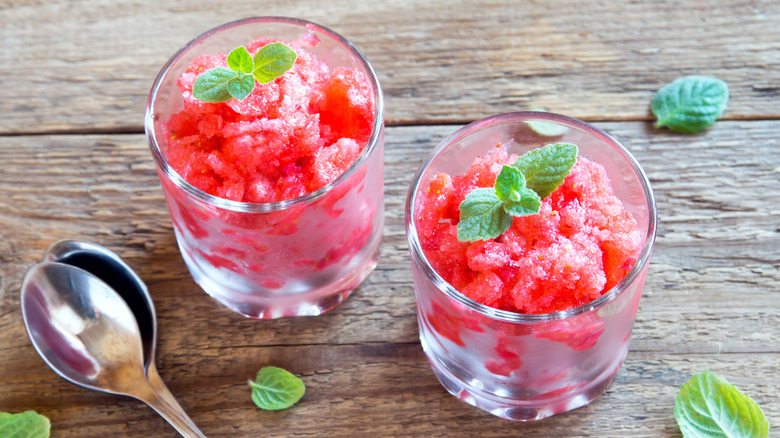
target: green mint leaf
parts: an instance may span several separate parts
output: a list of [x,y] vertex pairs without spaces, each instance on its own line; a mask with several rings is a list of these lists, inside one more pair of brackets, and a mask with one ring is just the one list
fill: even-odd
[[519,169],[525,177],[527,187],[533,190],[543,199],[550,195],[566,178],[577,159],[578,149],[576,145],[563,143],[559,143],[532,150],[520,157],[513,165]]
[[513,195],[506,202],[505,200],[503,207],[505,211],[513,216],[525,216],[539,213],[541,206],[541,199],[536,192],[528,188],[522,188],[524,189],[514,192]]
[[[525,122],[534,132],[542,136],[551,137],[556,137],[565,134],[569,129],[568,127],[551,122],[543,121],[530,120]],[[540,108],[532,108],[531,111],[544,112],[548,112],[547,110]]]
[[33,411],[26,411],[18,414],[12,414],[4,412],[0,412],[0,437],[7,438],[46,438],[50,436],[50,422],[48,418]]
[[193,85],[192,97],[203,102],[214,103],[224,102],[234,98],[241,100],[247,97],[254,89],[255,81],[265,84],[281,76],[291,68],[297,58],[297,54],[288,46],[282,43],[272,43],[263,47],[252,57],[244,47],[238,47],[230,52],[227,57],[228,68],[222,67],[213,68],[199,75]]
[[469,241],[485,240],[498,237],[510,228],[514,216],[525,216],[538,213],[541,207],[541,201],[552,193],[564,180],[576,162],[578,150],[577,145],[560,143],[549,145],[531,151],[522,156],[511,166],[504,165],[496,179],[494,188],[478,188],[471,191],[459,205],[460,219],[457,228],[458,240],[462,242]]
[[291,68],[297,58],[297,54],[288,46],[282,43],[278,42],[265,45],[254,55],[254,66],[253,75],[258,82],[264,84],[272,81],[281,76]]
[[767,438],[769,433],[769,425],[760,407],[748,396],[741,392],[722,378],[710,372],[702,372],[694,376],[681,388],[675,403],[674,414],[684,438]]
[[541,200],[538,194],[534,191],[526,187],[525,177],[521,171],[512,166],[504,165],[496,180],[495,187],[495,192],[498,199],[504,202],[503,209],[512,216],[524,216],[539,213],[541,205]]
[[495,188],[478,188],[471,191],[460,205],[460,218],[457,228],[458,241],[472,241],[485,240],[497,237],[509,229],[513,220],[512,216],[503,209],[503,202],[497,197]]
[[252,57],[244,47],[238,47],[230,52],[227,57],[227,64],[229,68],[235,71],[250,74],[253,72],[254,64]]
[[510,198],[514,192],[515,192],[526,188],[525,178],[521,172],[515,167],[504,165],[495,182],[495,193],[499,200],[504,201]]
[[219,67],[208,70],[200,75],[194,82],[192,96],[197,99],[203,102],[213,103],[224,102],[230,99],[231,95],[228,89],[228,83],[237,76],[236,72],[228,68]]
[[729,96],[728,87],[726,83],[719,79],[701,76],[688,76],[676,80],[658,90],[653,97],[651,104],[652,111],[657,118],[656,127],[666,126],[673,131],[691,134],[696,133],[710,126],[722,115],[726,108]]
[[258,371],[255,381],[248,382],[252,390],[251,397],[254,403],[260,408],[266,410],[276,410],[287,409],[299,401],[303,396],[305,391],[305,387],[301,379],[281,368],[275,367],[264,367]]
[[255,86],[255,80],[252,75],[239,73],[239,75],[235,77],[228,82],[227,87],[229,94],[236,99],[241,100],[248,96],[253,90]]

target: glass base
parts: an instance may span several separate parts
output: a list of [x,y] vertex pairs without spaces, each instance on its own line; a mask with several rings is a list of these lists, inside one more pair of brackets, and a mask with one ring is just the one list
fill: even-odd
[[593,380],[571,391],[560,394],[542,396],[522,399],[498,396],[468,383],[458,378],[433,356],[427,355],[435,375],[447,391],[459,399],[473,406],[504,419],[521,422],[527,422],[539,420],[584,406],[596,399],[604,392],[620,368],[623,362],[623,357],[612,367]]
[[366,249],[372,248],[353,257],[353,262],[341,268],[342,276],[335,278],[330,278],[319,287],[314,284],[300,281],[296,283],[290,282],[290,288],[284,287],[277,290],[268,290],[257,286],[257,290],[247,291],[227,290],[224,283],[215,282],[219,275],[210,275],[182,249],[181,253],[195,282],[210,296],[229,309],[250,319],[275,319],[284,317],[315,316],[323,314],[333,309],[343,302],[373,271],[378,262],[381,239],[381,232]]

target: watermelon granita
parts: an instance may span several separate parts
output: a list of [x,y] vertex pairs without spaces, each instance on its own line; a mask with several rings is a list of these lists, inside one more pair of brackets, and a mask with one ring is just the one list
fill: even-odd
[[[421,343],[437,378],[450,393],[470,404],[503,418],[519,421],[533,421],[582,406],[600,396],[626,357],[655,232],[655,203],[646,177],[631,155],[613,138],[584,122],[551,113],[523,112],[498,115],[475,122],[450,135],[430,153],[413,179],[406,207],[406,225],[411,257]],[[552,150],[569,151],[564,173],[557,166],[560,161],[532,161]],[[537,122],[555,125],[555,144],[546,146],[550,130],[534,130]],[[536,177],[548,173],[556,175],[555,183],[546,190]]]
[[[301,46],[315,41],[301,40],[289,44],[298,56],[292,68],[281,77],[267,84],[260,84],[243,100],[231,99],[223,103],[205,103],[193,97],[193,84],[199,75],[210,69],[227,65],[225,53],[200,55],[194,59],[177,80],[185,106],[164,125],[168,162],[178,174],[198,189],[215,196],[235,201],[251,203],[271,203],[297,198],[320,188],[334,180],[350,167],[366,145],[374,123],[373,92],[365,75],[356,68],[337,67],[331,72],[327,65]],[[244,46],[251,55],[276,40],[256,38]]]
[[459,207],[468,193],[478,187],[493,187],[502,165],[514,163],[518,157],[510,155],[499,146],[492,153],[477,158],[465,174],[456,176],[440,173],[434,175],[416,206],[416,217],[422,247],[429,262],[442,278],[460,292],[477,302],[502,310],[526,314],[559,312],[580,306],[594,300],[617,284],[633,266],[640,251],[642,240],[635,221],[613,194],[610,182],[603,167],[585,158],[579,158],[561,186],[542,202],[541,211],[537,214],[515,218],[509,230],[497,238],[472,242],[460,242],[456,233],[460,214]]
[[[147,133],[183,257],[196,281],[205,291],[232,310],[252,318],[271,318],[320,314],[340,304],[375,267],[383,220],[383,131],[381,91],[368,61],[341,37],[320,26],[300,20],[280,18],[255,18],[229,23],[204,34],[172,58],[155,83],[147,110]],[[255,86],[243,96],[228,95],[223,101],[208,100],[198,95],[196,80],[209,72],[237,70],[227,56],[243,46],[249,58],[279,42],[294,53],[288,69],[266,82],[249,76]]]

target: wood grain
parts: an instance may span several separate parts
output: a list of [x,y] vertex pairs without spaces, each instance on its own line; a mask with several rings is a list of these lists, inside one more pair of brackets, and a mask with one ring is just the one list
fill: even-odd
[[176,1],[85,0],[77,2],[44,2],[36,0],[10,0],[0,6],[2,45],[0,49],[0,82],[4,91],[0,104],[0,134],[57,133],[140,132],[147,95],[160,68],[182,45],[206,30],[226,22],[252,15],[296,16],[326,25],[350,39],[364,52],[377,70],[386,98],[386,120],[389,125],[464,123],[498,113],[541,107],[587,120],[650,120],[649,99],[658,88],[682,75],[701,74],[719,77],[729,84],[731,97],[725,119],[777,119],[780,115],[780,30],[780,7],[776,0],[667,2],[662,0],[598,2],[583,0],[516,1],[509,0],[479,1],[467,0],[327,2],[316,0],[281,2],[247,0],[186,2]]
[[[319,317],[252,322],[223,309],[199,289],[191,279],[177,250],[166,206],[143,134],[41,135],[0,136],[0,224],[0,405],[0,412],[33,409],[52,418],[53,436],[83,437],[106,436],[177,436],[171,427],[138,401],[84,390],[57,378],[36,354],[24,332],[17,294],[25,271],[40,258],[48,245],[61,237],[92,240],[118,252],[147,283],[155,301],[159,320],[158,367],[169,386],[208,436],[418,436],[596,436],[605,437],[650,436],[679,437],[671,410],[679,387],[694,373],[707,368],[724,376],[760,403],[771,424],[780,425],[780,303],[780,216],[775,197],[780,188],[779,121],[722,121],[698,136],[685,136],[655,130],[646,122],[608,122],[596,124],[623,142],[639,160],[650,178],[658,201],[659,231],[627,361],[604,396],[587,407],[533,424],[513,424],[474,409],[446,393],[433,375],[418,342],[413,290],[403,223],[403,203],[413,172],[433,146],[458,126],[407,126],[386,129],[386,228],[378,269],[345,303],[330,313]],[[307,385],[307,396],[294,409],[276,413],[260,412],[250,403],[246,382],[262,365],[283,366],[301,376]]]
[[[25,332],[19,307],[19,290],[24,274],[58,238],[78,238],[98,242],[119,253],[149,285],[159,317],[158,368],[174,394],[208,436],[368,436],[681,437],[671,411],[679,388],[693,374],[707,368],[725,377],[760,403],[774,431],[780,426],[780,215],[776,200],[780,189],[780,3],[774,0],[666,2],[662,0],[598,2],[579,0],[459,0],[346,2],[242,0],[78,1],[5,0],[0,6],[0,224],[0,411],[36,410],[52,419],[52,437],[176,437],[177,433],[150,409],[135,400],[88,391],[59,379],[36,354]],[[604,395],[588,406],[532,424],[513,424],[468,406],[447,393],[435,378],[420,347],[404,223],[404,200],[413,173],[431,148],[461,125],[492,114],[540,107],[594,122],[624,143],[643,166],[653,184],[659,212],[658,235],[626,363]],[[367,55],[379,75],[386,101],[385,231],[379,267],[339,308],[321,317],[260,321],[247,320],[219,306],[193,282],[180,256],[141,124],[147,95],[158,70],[177,49],[203,31],[222,23],[253,15],[293,16],[318,22],[344,35]],[[688,137],[652,128],[649,104],[652,94],[666,82],[691,73],[716,76],[729,83],[731,98],[723,120],[700,134]],[[278,412],[260,412],[251,403],[246,382],[262,365],[280,365],[303,377],[308,393],[294,409]]]

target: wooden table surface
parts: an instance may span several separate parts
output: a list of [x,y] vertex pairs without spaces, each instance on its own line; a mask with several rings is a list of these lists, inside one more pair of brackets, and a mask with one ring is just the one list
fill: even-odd
[[[35,410],[51,419],[54,437],[176,437],[176,432],[149,408],[133,399],[85,390],[58,378],[34,351],[23,326],[18,294],[23,276],[52,242],[68,237],[93,241],[118,252],[148,284],[159,316],[158,369],[174,394],[207,436],[507,436],[680,437],[672,412],[678,390],[694,373],[709,369],[723,376],[759,402],[776,434],[780,427],[780,71],[780,4],[775,0],[608,1],[560,0],[320,1],[251,1],[9,0],[0,5],[0,359],[0,412]],[[493,114],[539,107],[590,121],[622,141],[646,170],[658,199],[659,229],[628,357],[605,395],[586,407],[531,424],[512,423],[473,408],[446,393],[433,374],[420,347],[408,253],[403,224],[403,204],[411,176],[430,149],[459,126]],[[146,97],[157,71],[179,47],[205,30],[225,22],[253,15],[293,16],[321,23],[346,36],[366,54],[377,71],[386,99],[386,225],[379,267],[343,305],[322,317],[253,321],[229,312],[203,293],[190,277],[177,248],[170,219],[142,128]],[[689,74],[713,75],[729,83],[731,98],[724,118],[699,135],[683,135],[653,128],[649,104],[653,93],[665,83]],[[295,408],[278,412],[261,412],[251,403],[247,381],[264,365],[281,366],[302,377],[308,392]]]

